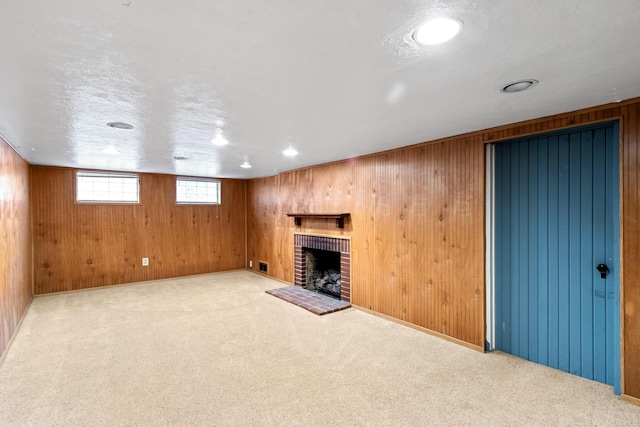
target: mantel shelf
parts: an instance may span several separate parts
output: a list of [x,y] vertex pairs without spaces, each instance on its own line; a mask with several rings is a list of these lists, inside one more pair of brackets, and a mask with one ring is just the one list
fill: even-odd
[[294,217],[296,226],[301,226],[302,222],[302,218],[306,218],[329,219],[336,219],[336,226],[339,228],[344,228],[344,220],[350,216],[350,213],[321,213],[317,214],[307,213],[287,213],[286,215],[289,217]]

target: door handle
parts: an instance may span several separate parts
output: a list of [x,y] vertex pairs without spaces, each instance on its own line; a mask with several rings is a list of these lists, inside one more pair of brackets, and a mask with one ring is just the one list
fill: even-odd
[[605,264],[598,264],[596,267],[597,271],[600,272],[601,278],[605,279],[609,270],[608,266]]

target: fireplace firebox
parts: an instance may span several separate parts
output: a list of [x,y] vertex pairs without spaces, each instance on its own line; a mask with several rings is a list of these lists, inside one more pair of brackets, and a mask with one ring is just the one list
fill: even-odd
[[340,252],[304,248],[304,253],[306,268],[306,280],[303,287],[309,290],[328,295],[332,297],[340,299],[341,278],[340,265]]

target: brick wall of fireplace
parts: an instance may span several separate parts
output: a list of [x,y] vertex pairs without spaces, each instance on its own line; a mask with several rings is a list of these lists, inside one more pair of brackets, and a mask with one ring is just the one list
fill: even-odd
[[340,300],[350,302],[351,295],[350,288],[350,239],[323,236],[299,234],[294,234],[294,285],[303,287],[306,283],[306,265],[304,253],[304,248],[338,252],[340,253]]

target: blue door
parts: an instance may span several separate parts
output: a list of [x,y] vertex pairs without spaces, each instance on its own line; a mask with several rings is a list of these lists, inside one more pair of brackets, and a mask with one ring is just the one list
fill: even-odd
[[619,270],[619,148],[618,125],[614,122],[507,141],[495,146],[495,348],[537,363],[614,386],[615,392],[619,394],[620,372]]

